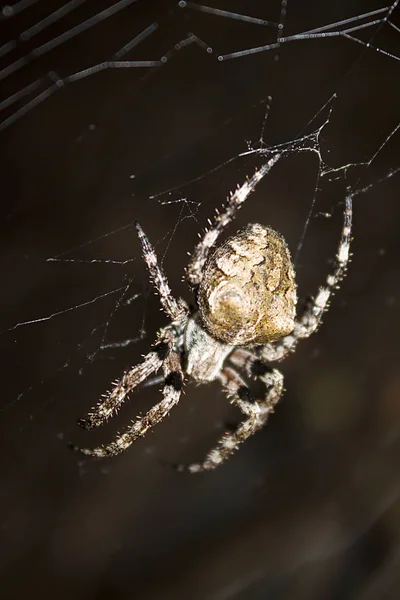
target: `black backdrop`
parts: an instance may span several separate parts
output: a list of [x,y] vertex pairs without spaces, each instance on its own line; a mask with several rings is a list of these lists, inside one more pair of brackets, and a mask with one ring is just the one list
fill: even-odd
[[[399,437],[400,418],[399,331],[399,176],[399,134],[387,139],[399,123],[400,42],[397,29],[384,21],[355,33],[362,43],[341,36],[289,41],[264,52],[218,61],[217,56],[276,42],[276,28],[168,2],[138,0],[62,44],[35,55],[32,51],[113,4],[88,1],[9,52],[4,48],[2,79],[2,100],[18,94],[15,104],[4,105],[1,139],[1,361],[0,464],[1,596],[12,599],[34,593],[42,598],[247,599],[358,599],[397,598],[400,572]],[[229,231],[249,222],[266,222],[284,234],[296,258],[301,300],[315,291],[329,269],[339,235],[344,191],[372,186],[354,198],[354,259],[320,331],[280,366],[286,377],[286,392],[267,428],[249,441],[218,471],[197,476],[176,473],[167,464],[200,459],[228,424],[239,418],[216,386],[187,386],[182,402],[157,429],[119,458],[102,461],[83,460],[67,448],[68,440],[83,445],[102,444],[160,398],[158,386],[135,393],[116,419],[97,432],[83,433],[75,423],[122,372],[141,358],[165,319],[150,288],[132,223],[138,218],[155,245],[175,293],[190,299],[181,275],[198,234],[231,189],[263,161],[258,155],[238,156],[249,149],[289,142],[327,121],[320,138],[322,160],[332,168],[369,161],[383,147],[369,166],[351,167],[323,179],[316,153],[290,151],[252,196]],[[341,20],[381,8],[376,2],[292,2],[287,3],[284,36],[293,35],[332,23],[330,31],[339,32]],[[40,0],[11,16],[3,6],[2,37],[6,45],[54,10],[55,3]],[[208,7],[279,22],[286,3],[233,0],[207,3]],[[69,83],[69,75],[108,59],[143,30],[147,32],[122,59],[164,63],[103,71]],[[399,10],[395,8],[389,20],[399,27]],[[31,93],[20,92],[38,80]],[[320,112],[336,92],[337,98]]]

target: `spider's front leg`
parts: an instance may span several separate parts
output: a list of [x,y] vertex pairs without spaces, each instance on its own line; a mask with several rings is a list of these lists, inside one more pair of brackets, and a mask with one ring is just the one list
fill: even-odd
[[161,421],[179,401],[183,385],[183,376],[180,355],[172,349],[165,359],[163,364],[164,374],[163,400],[150,409],[143,417],[132,423],[123,434],[119,434],[110,444],[103,446],[99,446],[91,449],[74,447],[74,449],[89,456],[100,457],[112,456],[120,453],[124,451],[137,439],[144,436],[149,429]]
[[235,452],[240,444],[266,424],[268,417],[273,411],[274,407],[279,400],[283,390],[283,375],[276,369],[270,369],[265,366],[263,373],[259,372],[259,377],[267,387],[267,391],[263,400],[254,399],[249,389],[243,380],[234,369],[227,367],[222,370],[219,377],[225,391],[233,404],[241,410],[247,419],[239,425],[235,431],[225,434],[219,441],[216,447],[210,451],[203,463],[194,463],[187,466],[183,465],[178,467],[178,470],[188,470],[193,473],[214,469]]
[[154,372],[158,371],[171,350],[174,339],[172,332],[168,330],[162,330],[159,334],[156,343],[150,352],[146,355],[141,363],[133,367],[124,374],[120,381],[116,382],[112,390],[105,395],[103,400],[97,404],[85,418],[79,420],[79,425],[86,429],[91,429],[99,426],[109,419],[120,408],[129,392],[130,392]]

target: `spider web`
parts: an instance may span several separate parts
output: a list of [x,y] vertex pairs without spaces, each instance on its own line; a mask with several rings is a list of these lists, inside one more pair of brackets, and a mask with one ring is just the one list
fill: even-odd
[[[353,194],[359,256],[364,250],[367,260],[395,261],[390,221],[394,222],[398,203],[393,190],[398,183],[399,132],[400,10],[397,2],[319,2],[219,0],[204,2],[125,0],[115,1],[74,0],[68,1],[22,0],[2,6],[0,18],[0,136],[2,140],[3,280],[1,336],[4,383],[0,418],[5,451],[43,438],[57,449],[63,444],[56,436],[76,437],[74,423],[123,370],[138,360],[165,321],[148,283],[134,231],[134,220],[139,220],[155,246],[175,294],[190,299],[181,276],[198,235],[231,190],[278,150],[283,157],[245,206],[228,233],[249,222],[267,223],[284,234],[294,254],[301,298],[317,288],[328,268],[339,234],[343,195]],[[387,215],[385,234],[380,237],[377,208],[380,204]],[[387,310],[396,302],[396,287],[383,292]],[[349,301],[345,292],[334,300],[343,308]],[[377,219],[375,230],[368,227],[368,219]],[[349,277],[359,281],[355,266]],[[210,425],[204,416],[203,430]]]

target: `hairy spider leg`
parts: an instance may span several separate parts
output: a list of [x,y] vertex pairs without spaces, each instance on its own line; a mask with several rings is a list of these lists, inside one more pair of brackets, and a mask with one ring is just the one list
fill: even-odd
[[255,400],[244,381],[234,369],[227,367],[220,372],[219,379],[232,404],[238,407],[248,418],[238,426],[236,430],[230,433],[226,433],[219,441],[215,448],[210,451],[203,463],[193,463],[189,465],[180,465],[176,468],[180,471],[187,470],[192,473],[215,469],[238,449],[239,444],[244,441],[265,425],[269,416],[273,411],[274,407],[281,397],[283,390],[283,376],[278,370],[265,367],[264,373],[259,375],[259,379],[266,385],[267,390],[263,400]]
[[316,296],[308,301],[300,318],[296,320],[296,324],[292,333],[284,337],[279,341],[262,346],[258,351],[259,356],[267,362],[280,361],[289,353],[294,351],[299,340],[307,338],[315,332],[321,323],[323,314],[329,307],[329,301],[342,280],[346,274],[348,264],[350,260],[350,249],[352,226],[352,195],[345,198],[345,207],[343,213],[343,223],[340,240],[332,271],[326,278],[326,283],[319,288]]
[[210,220],[210,229],[205,233],[195,248],[192,258],[187,269],[187,278],[190,284],[194,287],[199,286],[202,276],[202,272],[211,248],[215,245],[216,241],[225,228],[234,218],[237,212],[257,185],[278,161],[282,156],[276,153],[258,170],[254,174],[251,178],[246,180],[241,187],[238,187],[235,192],[231,192],[221,212],[217,211],[213,224]]
[[143,362],[133,367],[125,373],[120,381],[116,382],[112,390],[104,396],[103,400],[97,404],[85,418],[78,421],[79,425],[86,429],[91,429],[99,426],[119,410],[127,395],[131,391],[154,372],[156,372],[162,366],[163,362],[171,350],[174,340],[173,334],[167,330],[161,330],[158,336],[157,341],[150,352],[144,356]]
[[[238,445],[263,426],[283,393],[283,375],[276,369],[266,366],[265,361],[281,360],[289,352],[295,348],[299,340],[310,336],[319,326],[323,313],[327,310],[330,298],[344,276],[349,260],[352,220],[352,196],[347,196],[345,204],[343,225],[334,267],[314,299],[310,300],[300,318],[296,320],[293,332],[276,342],[248,350],[241,348],[234,349],[228,360],[237,368],[244,368],[248,374],[261,380],[267,388],[264,400],[255,399],[239,374],[231,367],[222,368],[217,377],[234,405],[238,406],[247,418],[234,432],[225,434],[203,462],[178,467],[179,470],[188,470],[193,473],[216,468],[237,449]],[[72,447],[85,454],[97,457],[111,456],[123,452],[137,439],[145,434],[149,429],[162,420],[179,401],[183,383],[180,349],[176,348],[177,342],[175,330],[178,322],[183,327],[189,311],[184,301],[173,297],[166,278],[157,261],[157,257],[141,226],[136,224],[146,263],[155,286],[160,295],[163,309],[176,323],[160,331],[156,344],[140,365],[132,368],[105,398],[81,424],[89,428],[101,424],[118,409],[128,392],[162,366],[164,374],[163,400],[135,422],[122,434],[118,435],[109,445],[96,447],[92,449]],[[192,275],[189,279],[193,286],[200,280],[209,251],[224,228],[233,218],[236,212],[257,184],[279,159],[280,155],[275,155],[249,180],[230,197],[225,211],[216,217],[214,226],[197,246],[190,267]]]
[[183,385],[183,374],[180,362],[180,357],[178,353],[174,351],[170,351],[163,364],[164,374],[165,378],[163,390],[163,399],[149,410],[144,416],[131,424],[124,433],[118,435],[110,444],[93,448],[79,448],[75,446],[72,448],[86,455],[97,457],[103,457],[112,456],[123,452],[137,439],[144,436],[148,430],[161,421],[179,401]]
[[174,321],[180,320],[186,316],[188,312],[183,302],[176,300],[173,296],[166,276],[158,262],[157,256],[150,242],[139,223],[137,221],[135,225],[142,248],[143,253],[143,257],[146,263],[152,281],[156,289],[159,294],[162,307],[168,316]]

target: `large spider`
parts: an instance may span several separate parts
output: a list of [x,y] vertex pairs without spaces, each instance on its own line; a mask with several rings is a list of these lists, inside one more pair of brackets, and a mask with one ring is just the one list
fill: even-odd
[[[281,360],[296,347],[299,340],[310,336],[318,327],[333,291],[344,276],[349,259],[352,213],[352,198],[346,197],[341,237],[333,269],[313,299],[309,300],[299,319],[295,314],[297,298],[294,271],[286,241],[276,231],[259,224],[249,225],[211,252],[218,238],[256,186],[281,157],[277,153],[229,197],[222,211],[217,214],[195,249],[186,273],[189,284],[195,293],[196,309],[190,309],[184,300],[174,298],[153,248],[139,224],[136,226],[144,257],[163,309],[171,319],[171,323],[159,331],[156,342],[141,363],[131,368],[104,398],[80,424],[87,429],[100,425],[118,410],[128,393],[156,371],[163,369],[163,399],[107,445],[93,448],[75,448],[84,454],[99,457],[115,455],[123,451],[165,417],[179,401],[185,376],[201,383],[219,380],[230,401],[244,413],[246,419],[232,432],[226,433],[203,461],[186,466],[191,473],[214,469],[237,449],[238,445],[263,426],[283,392],[283,374],[268,364]],[[259,378],[266,386],[264,398],[254,398],[238,369],[243,369],[247,376]]]

